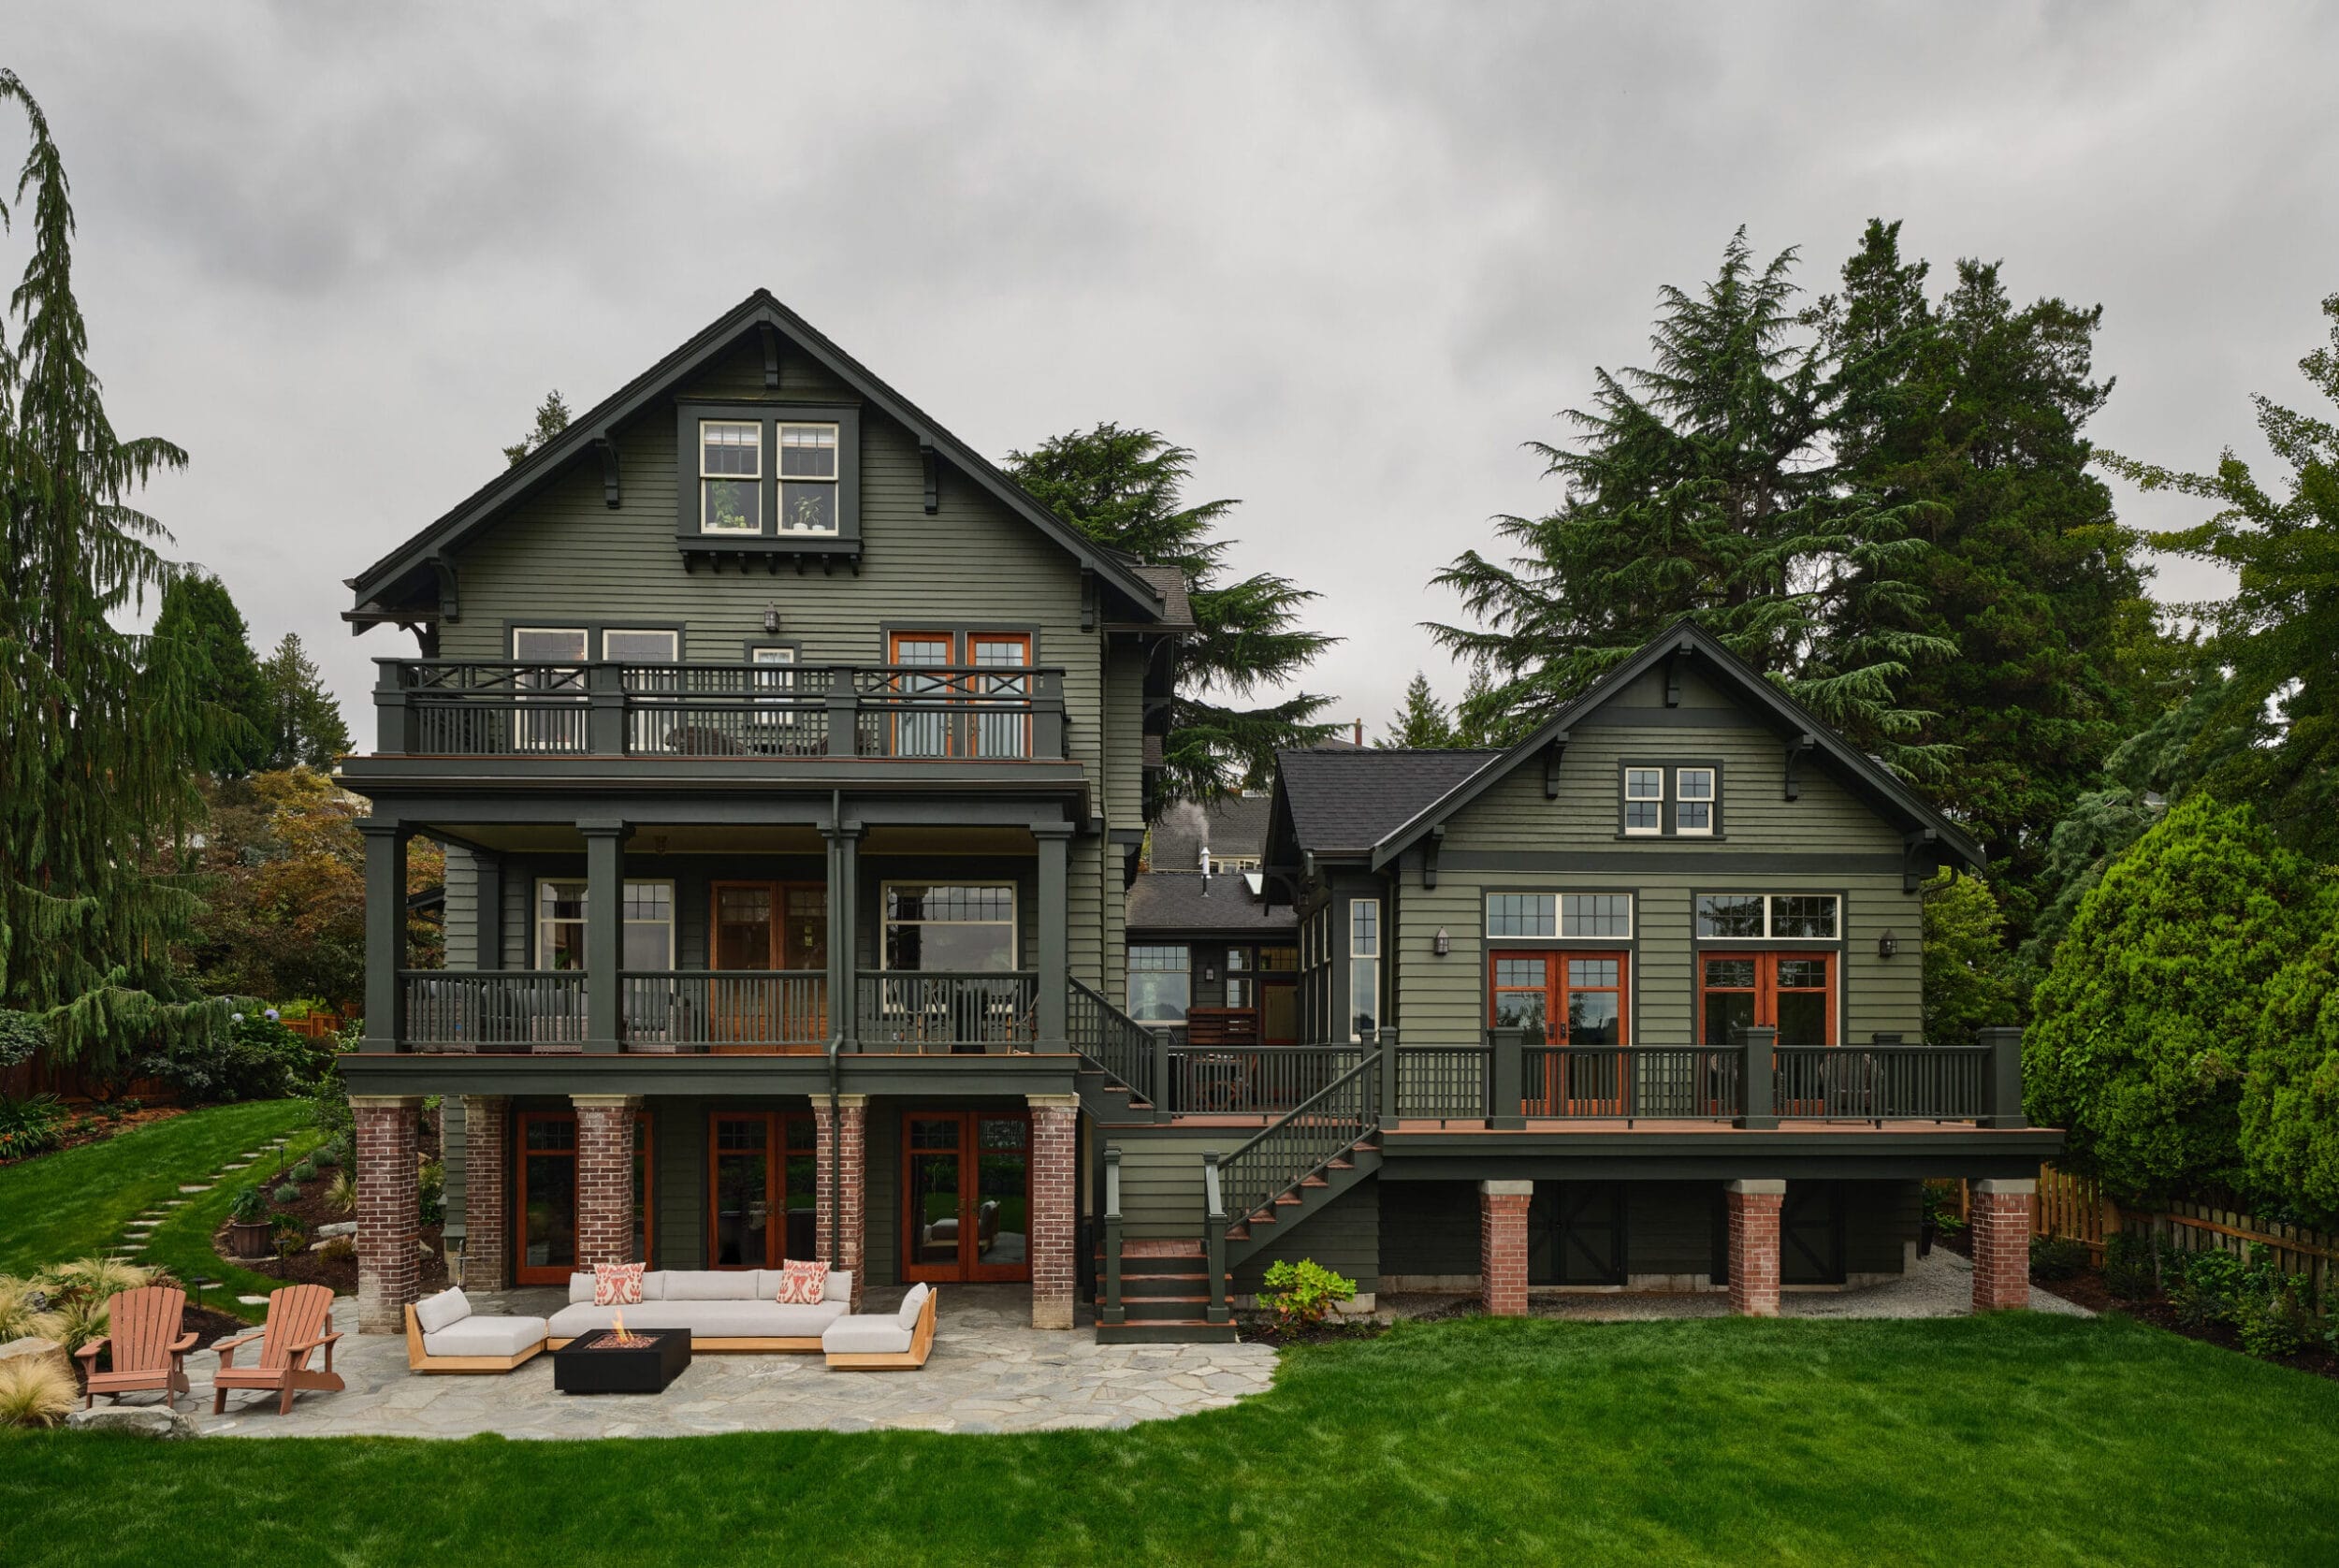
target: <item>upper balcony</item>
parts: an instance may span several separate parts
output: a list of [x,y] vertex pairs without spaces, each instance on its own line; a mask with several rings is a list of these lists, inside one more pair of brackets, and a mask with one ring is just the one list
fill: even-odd
[[1062,667],[958,665],[807,665],[588,662],[559,665],[501,661],[381,660],[375,695],[378,757],[418,760],[477,759],[558,768],[579,762],[627,759],[722,769],[755,764],[820,773],[844,760],[1000,766],[1065,763],[1068,758]]

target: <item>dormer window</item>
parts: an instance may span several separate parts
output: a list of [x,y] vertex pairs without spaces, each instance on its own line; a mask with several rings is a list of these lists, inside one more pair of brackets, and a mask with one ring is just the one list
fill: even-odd
[[846,564],[858,563],[861,411],[857,405],[787,401],[684,401],[677,404],[680,466],[676,530],[686,559],[709,559],[718,568],[759,555],[841,557]]
[[1632,761],[1621,765],[1619,833],[1622,837],[1719,837],[1721,834],[1721,764],[1711,762]]
[[704,420],[699,423],[701,511],[700,529],[704,534],[761,534],[762,530],[762,428],[757,422]]
[[838,430],[834,424],[779,424],[778,430],[780,533],[835,535],[838,526]]
[[1716,771],[1710,768],[1683,768],[1676,770],[1675,831],[1682,835],[1710,835],[1714,830],[1713,817],[1716,796]]
[[1663,770],[1659,768],[1626,768],[1624,777],[1623,832],[1627,835],[1659,835],[1663,830]]

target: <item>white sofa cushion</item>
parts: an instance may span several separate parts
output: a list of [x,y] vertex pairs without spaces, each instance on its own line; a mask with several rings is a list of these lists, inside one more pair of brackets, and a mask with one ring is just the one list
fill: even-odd
[[430,1356],[459,1357],[509,1357],[518,1355],[542,1343],[547,1336],[546,1319],[530,1316],[467,1316],[450,1326],[424,1334],[424,1350]]
[[[850,1303],[852,1277],[850,1271],[832,1270],[828,1273],[823,1294],[823,1301]],[[762,1299],[776,1300],[783,1270],[759,1270],[756,1276],[758,1283],[756,1294]]]
[[[818,1339],[825,1328],[845,1314],[844,1303],[829,1302],[802,1306],[784,1306],[766,1300],[702,1301],[664,1300],[624,1309],[629,1328],[689,1328],[698,1338],[768,1338]],[[593,1307],[589,1302],[568,1306],[550,1318],[549,1330],[553,1338],[567,1340],[610,1325],[615,1309]]]
[[931,1292],[931,1287],[923,1283],[919,1283],[907,1292],[894,1319],[898,1326],[906,1329],[913,1329],[924,1302]]
[[427,1336],[457,1325],[472,1315],[472,1309],[460,1287],[451,1287],[416,1302],[414,1308],[417,1324]]
[[891,1314],[880,1316],[845,1316],[831,1324],[821,1337],[822,1350],[829,1354],[901,1354],[911,1349],[913,1333]]
[[752,1300],[763,1294],[757,1287],[762,1271],[749,1270],[668,1270],[662,1299],[672,1301]]

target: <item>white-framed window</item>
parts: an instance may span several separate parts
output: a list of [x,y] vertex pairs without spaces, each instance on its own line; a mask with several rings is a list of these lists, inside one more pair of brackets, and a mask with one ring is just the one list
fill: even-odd
[[611,629],[603,632],[603,658],[606,661],[629,664],[672,664],[679,661],[680,632],[673,629]]
[[797,662],[797,648],[788,645],[762,645],[749,647],[750,681],[758,704],[753,721],[768,725],[793,725],[799,720],[794,700],[796,684],[793,667]]
[[1263,862],[1259,855],[1218,855],[1204,849],[1205,872],[1213,875],[1236,872],[1255,872],[1262,869]]
[[1175,1025],[1184,1023],[1191,996],[1190,950],[1184,944],[1133,945],[1127,951],[1127,997],[1129,1017],[1140,1023]]
[[882,890],[882,966],[889,971],[1004,973],[1016,967],[1016,889],[1012,883],[886,882]]
[[1354,899],[1349,902],[1348,946],[1350,964],[1349,1007],[1349,1040],[1360,1041],[1366,1030],[1377,1030],[1380,999],[1381,907],[1378,899]]
[[581,667],[589,658],[589,633],[586,628],[522,627],[511,631],[513,660],[523,667],[514,673],[514,743],[519,750],[582,750],[585,745],[584,673]]
[[779,532],[800,534],[835,534],[838,530],[839,441],[836,424],[779,423],[777,429],[779,496]]
[[1630,893],[1493,893],[1487,896],[1487,934],[1494,938],[1547,938],[1557,936],[1574,938],[1630,938],[1634,934],[1634,899]]
[[[675,883],[662,879],[628,879],[623,885],[623,930],[620,940],[620,968],[626,970],[672,970],[675,961]],[[588,884],[584,878],[539,878],[537,885],[537,967],[549,970],[583,970],[586,966],[586,933],[589,911]]]
[[1629,767],[1624,770],[1623,791],[1623,832],[1628,835],[1660,835],[1663,829],[1662,818],[1664,789],[1663,769],[1651,767]]
[[1718,790],[1716,770],[1708,767],[1685,767],[1675,770],[1675,831],[1678,835],[1710,835],[1714,830],[1714,813]]
[[1695,926],[1698,938],[1720,940],[1837,940],[1840,934],[1839,898],[1831,894],[1699,893],[1695,898]]
[[706,419],[699,422],[700,482],[702,494],[701,532],[720,534],[761,534],[763,424],[759,421]]

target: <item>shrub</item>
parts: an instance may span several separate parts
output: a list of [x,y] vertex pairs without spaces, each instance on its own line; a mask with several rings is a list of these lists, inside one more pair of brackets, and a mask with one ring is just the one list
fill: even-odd
[[68,1355],[77,1352],[84,1345],[107,1333],[110,1295],[77,1292],[63,1295],[50,1315],[53,1331],[47,1336],[61,1344]]
[[355,1240],[347,1236],[337,1236],[328,1240],[320,1250],[320,1256],[327,1261],[339,1262],[354,1258],[356,1255]]
[[0,1098],[0,1159],[16,1159],[53,1148],[63,1139],[69,1117],[55,1094],[41,1094],[21,1099]]
[[2212,1250],[2184,1256],[2182,1276],[2169,1290],[2169,1300],[2180,1321],[2196,1328],[2230,1318],[2245,1285],[2246,1269],[2241,1258],[2230,1253]]
[[1940,1235],[1951,1235],[1965,1228],[1967,1222],[1958,1211],[1958,1183],[1954,1182],[1928,1182],[1921,1187],[1921,1199],[1925,1212],[1933,1222]]
[[2242,1094],[2240,1141],[2251,1176],[2260,1188],[2281,1195],[2326,1226],[2339,1217],[2339,888],[2327,894],[2317,924],[2324,934],[2313,947],[2290,960],[2269,982]]
[[51,1356],[20,1356],[0,1363],[0,1425],[22,1427],[47,1427],[54,1424],[74,1407],[80,1395],[73,1373]]
[[334,1212],[345,1214],[354,1212],[356,1206],[356,1185],[353,1173],[346,1169],[337,1170],[326,1190],[325,1198],[327,1204]]
[[307,1243],[307,1225],[296,1215],[280,1212],[271,1217],[271,1242],[280,1259],[288,1260]]
[[33,1059],[51,1041],[47,1026],[35,1014],[0,1008],[0,1067],[13,1067]]
[[2106,1288],[2114,1296],[2132,1302],[2149,1300],[2157,1290],[2154,1268],[2154,1244],[2149,1233],[2124,1229],[2106,1237],[2103,1276]]
[[333,1143],[327,1143],[312,1151],[308,1157],[308,1162],[316,1169],[329,1169],[342,1163],[338,1146]]
[[425,1227],[442,1226],[444,1219],[443,1189],[444,1176],[443,1164],[437,1160],[429,1160],[421,1165],[419,1174],[420,1224]]
[[248,1184],[239,1190],[232,1200],[229,1212],[232,1219],[241,1223],[254,1223],[263,1218],[265,1213],[265,1199],[259,1187],[254,1184]]
[[2072,1278],[2084,1270],[2088,1260],[2088,1251],[2084,1243],[2069,1238],[2054,1236],[2033,1236],[2030,1245],[2030,1273],[2033,1280],[2054,1281]]
[[1306,1327],[1321,1323],[1335,1303],[1352,1299],[1356,1293],[1356,1282],[1343,1277],[1308,1258],[1296,1263],[1282,1260],[1270,1267],[1263,1278],[1259,1299],[1274,1315],[1278,1328]]
[[50,1315],[50,1300],[36,1282],[12,1276],[0,1275],[0,1343],[26,1337],[56,1338]]
[[2316,1327],[2293,1283],[2286,1282],[2271,1293],[2247,1292],[2236,1304],[2231,1316],[2244,1351],[2260,1358],[2280,1358],[2296,1355],[2307,1345]]
[[330,1060],[333,1048],[300,1038],[279,1022],[254,1009],[236,1016],[225,1028],[213,1028],[183,1042],[174,1042],[165,1053],[139,1058],[138,1072],[171,1082],[189,1099],[228,1101],[282,1097],[313,1091]]
[[288,1181],[276,1186],[270,1196],[273,1201],[280,1206],[287,1206],[298,1202],[302,1195],[299,1186]]
[[313,1182],[318,1175],[318,1168],[312,1160],[305,1158],[293,1166],[290,1173],[292,1182],[304,1184]]
[[50,1268],[43,1276],[56,1286],[61,1295],[93,1297],[100,1305],[114,1293],[139,1288],[154,1282],[155,1271],[118,1257],[93,1255]]

